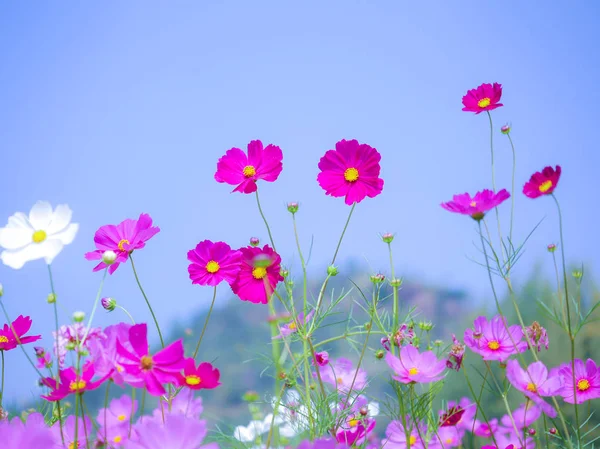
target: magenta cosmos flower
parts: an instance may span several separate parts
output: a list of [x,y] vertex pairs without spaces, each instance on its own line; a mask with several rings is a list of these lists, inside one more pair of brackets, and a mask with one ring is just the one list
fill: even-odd
[[317,365],[322,367],[327,365],[329,362],[329,355],[327,351],[323,351],[321,352],[315,352],[314,356],[313,365],[316,362]]
[[83,366],[81,375],[78,375],[74,367],[71,367],[65,370],[60,370],[59,374],[60,382],[58,382],[54,379],[49,377],[42,380],[43,384],[51,388],[50,394],[41,397],[51,402],[59,401],[72,394],[83,394],[84,392],[93,390],[97,388],[109,377],[110,373],[102,377],[96,381],[92,381],[95,371],[93,363],[88,362]]
[[478,114],[484,111],[489,111],[497,108],[503,106],[503,104],[499,102],[502,95],[502,88],[501,84],[495,82],[494,84],[485,83],[474,89],[469,90],[466,95],[462,97],[463,111],[474,112]]
[[[559,374],[563,381],[563,386],[561,394],[565,402],[571,403],[575,402],[579,404],[592,399],[600,398],[600,372],[595,362],[591,359],[587,359],[586,363],[579,359],[575,359],[575,377],[573,374],[571,363],[563,364],[559,369]],[[576,387],[576,393],[574,390]]]
[[507,362],[506,372],[506,376],[510,383],[519,391],[538,405],[549,417],[553,418],[557,416],[556,410],[542,399],[542,396],[554,396],[558,394],[562,387],[562,381],[556,369],[549,375],[547,368],[541,361],[533,362],[525,371],[521,368],[518,361],[513,359]]
[[[335,363],[330,363],[323,367],[318,367],[322,381],[330,384],[336,387],[342,392],[347,392],[350,390],[361,390],[366,386],[367,380],[367,372],[361,368],[357,371],[353,366],[353,362],[345,358],[338,358]],[[317,373],[313,373],[313,377],[317,377]]]
[[193,390],[206,389],[213,389],[220,385],[220,373],[218,369],[214,368],[212,364],[205,362],[196,367],[195,362],[193,358],[189,358],[185,360],[185,364],[183,374],[178,376],[180,386],[188,387]]
[[442,373],[446,367],[446,362],[443,360],[438,360],[434,353],[430,351],[419,353],[418,349],[413,346],[405,346],[400,349],[399,357],[394,356],[391,352],[386,353],[385,359],[388,365],[394,372],[393,378],[398,381],[405,384],[416,383],[429,383],[439,380],[443,377]]
[[523,335],[521,327],[517,325],[507,326],[505,318],[497,314],[489,323],[485,316],[478,317],[474,322],[474,329],[466,329],[464,335],[464,342],[472,351],[481,355],[485,361],[496,360],[501,362],[506,360],[511,355],[526,351],[528,346],[526,342],[522,341]]
[[320,161],[318,166],[321,171],[317,178],[319,185],[325,190],[327,195],[335,197],[345,197],[345,203],[349,205],[360,202],[366,197],[374,198],[382,192],[384,181],[379,178],[381,157],[377,150],[366,144],[360,144],[355,140],[342,140],[336,143],[336,149],[327,151]]
[[43,415],[37,413],[33,413],[27,416],[27,420],[24,424],[19,417],[14,418],[10,421],[7,419],[0,421],[0,439],[3,449],[53,448],[56,441],[50,429],[46,426]]
[[[160,227],[152,226],[152,218],[147,214],[141,214],[138,220],[131,219],[127,219],[117,225],[106,225],[99,228],[95,233],[94,240],[97,250],[85,254],[86,260],[100,260],[101,262],[94,267],[93,271],[98,271],[107,267],[110,275],[114,272],[121,263],[125,262],[133,251],[144,248],[147,241],[160,231]],[[109,258],[103,257],[106,251],[112,251],[116,257],[110,259],[114,261],[108,265],[105,261]]]
[[129,338],[133,351],[127,349],[117,339],[117,353],[124,359],[121,364],[125,371],[136,379],[131,385],[137,387],[144,386],[151,395],[158,396],[164,395],[166,392],[162,384],[167,383],[177,383],[177,376],[184,367],[184,348],[181,339],[175,342],[153,355],[149,355],[149,348],[147,338],[147,326],[145,323],[132,326],[129,331]]
[[127,449],[218,449],[219,447],[217,443],[202,444],[207,432],[205,421],[187,417],[185,415],[173,414],[166,414],[163,422],[162,417],[145,418],[139,421],[134,427],[139,438],[134,442],[129,442]]
[[269,246],[265,245],[262,249],[255,247],[248,247],[240,249],[242,255],[241,260],[240,269],[236,278],[231,287],[234,293],[242,300],[257,303],[267,304],[270,297],[273,293],[278,283],[283,280],[280,270],[281,257]]
[[233,250],[224,242],[213,242],[209,240],[205,240],[198,243],[196,247],[188,252],[187,257],[191,263],[188,267],[189,276],[193,284],[216,286],[223,281],[225,281],[230,284],[235,280],[240,269],[241,252]]
[[233,192],[237,191],[248,194],[257,191],[257,180],[264,180],[270,182],[276,181],[282,170],[282,161],[283,157],[281,149],[277,146],[270,144],[264,148],[261,140],[253,140],[248,145],[248,152],[247,156],[240,148],[232,148],[226,152],[226,154],[220,158],[217,164],[217,170],[214,176],[215,180],[220,183],[225,183],[236,186]]
[[545,195],[551,195],[557,186],[561,175],[561,167],[557,164],[555,168],[548,166],[543,169],[542,172],[537,172],[533,174],[528,182],[523,186],[523,193],[528,197],[533,199]]
[[510,197],[509,192],[503,189],[496,193],[490,190],[486,189],[478,192],[472,197],[467,193],[454,195],[452,201],[440,204],[442,208],[452,212],[470,216],[477,221],[481,220],[488,211],[496,207]]
[[32,321],[29,316],[25,317],[20,315],[13,321],[11,325],[5,324],[1,330],[0,328],[0,351],[6,351],[11,350],[22,344],[30,343],[41,339],[41,335],[33,336],[24,336],[31,329]]

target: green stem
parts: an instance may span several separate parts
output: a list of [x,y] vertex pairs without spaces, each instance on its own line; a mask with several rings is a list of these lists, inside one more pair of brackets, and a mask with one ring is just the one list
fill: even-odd
[[53,276],[50,263],[47,265],[48,271],[51,290],[54,300],[53,305],[55,324],[56,338],[55,336],[56,344],[56,360],[57,366],[56,381],[58,382],[60,378],[59,375],[59,349],[58,342],[59,328],[59,324],[57,304],[57,299],[54,285]]
[[[393,285],[393,332],[396,332],[398,330],[399,322],[398,286]],[[395,270],[393,260],[392,249],[391,242],[388,243],[390,265],[391,271],[391,278],[393,282],[395,279]],[[394,354],[394,346],[392,343],[391,348],[392,354]]]
[[0,350],[1,362],[2,362],[1,375],[0,396],[0,412],[2,409],[2,403],[4,395],[4,391],[5,371],[5,365],[4,350]]
[[88,320],[87,327],[84,335],[80,343],[80,347],[83,347],[86,340],[89,334],[91,327],[97,308],[103,288],[104,283],[108,272],[108,267],[104,271],[102,279],[98,290],[90,316]]
[[341,235],[336,248],[333,258],[330,265],[334,265],[336,259],[342,242],[344,236],[350,221],[352,215],[354,210],[357,203],[355,201],[352,206],[349,214],[345,224]]
[[[499,393],[501,396],[511,422],[516,435],[519,439],[519,432],[513,417],[511,409],[509,405],[506,397],[506,393],[503,391],[498,382],[490,367],[489,362],[485,361],[485,365],[493,380]],[[522,444],[524,442],[518,441]]]
[[[484,411],[483,407],[481,407],[481,401],[476,399],[475,393],[471,383],[469,379],[466,366],[462,370],[468,385],[470,391],[474,399],[476,400],[477,408],[476,415],[480,410],[484,420],[488,426],[488,428],[491,428],[487,417]],[[494,445],[498,448],[498,444],[496,441],[494,433],[492,433],[492,440],[494,441]],[[474,430],[475,421],[473,423],[473,428]],[[485,385],[485,378],[484,383]],[[482,387],[483,390],[483,384]],[[486,375],[487,377],[487,372]]]
[[256,195],[256,199],[259,212],[266,226],[270,241],[272,247],[275,252],[277,250],[276,249],[272,235],[269,225],[265,216],[262,209],[259,197],[258,190],[258,189],[255,191]]
[[514,211],[515,191],[515,182],[516,160],[516,153],[514,145],[510,134],[507,134],[511,146],[512,152],[513,165],[512,168],[512,176],[511,199],[511,205],[510,226],[509,237],[511,248],[512,246],[513,224]]
[[130,313],[123,307],[119,305],[115,306],[120,309],[128,316],[132,323],[133,324],[135,325],[135,321]]
[[104,401],[104,420],[103,427],[105,432],[104,433],[104,441],[107,445],[108,444],[107,431],[107,415],[108,405],[109,395],[110,385],[112,381],[112,380],[108,379],[107,384]]
[[493,126],[492,119],[491,115],[489,111],[486,111],[489,119],[490,129],[490,141],[491,157],[492,179],[492,185],[494,193],[496,192],[495,177],[494,155],[493,136],[494,132],[493,131]]
[[201,334],[197,343],[193,356],[194,360],[196,359],[202,340],[208,325],[209,320],[215,303],[217,291],[217,287],[215,285],[214,289],[212,301],[206,318],[205,321]]
[[84,431],[84,435],[86,444],[86,449],[90,449],[88,433],[86,424],[85,420],[85,416],[84,405],[83,395],[81,395],[80,398],[80,405],[82,417],[82,422]]
[[163,338],[157,318],[140,282],[135,266],[133,258],[131,252],[129,256],[130,259],[135,278],[139,288],[145,300],[149,310],[155,323],[159,336],[161,343],[162,348],[165,348],[165,346]]

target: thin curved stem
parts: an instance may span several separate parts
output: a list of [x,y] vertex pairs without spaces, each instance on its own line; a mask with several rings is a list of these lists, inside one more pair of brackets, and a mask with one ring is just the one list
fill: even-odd
[[129,257],[135,278],[139,288],[145,300],[154,321],[158,332],[162,348],[166,347],[165,346],[163,338],[157,318],[140,282],[135,266],[132,254],[130,254]]
[[330,265],[334,265],[336,259],[344,237],[346,231],[348,226],[354,210],[357,203],[355,201],[352,206],[349,214],[339,240],[333,257]]
[[514,213],[515,191],[515,183],[516,161],[516,153],[514,145],[511,137],[509,132],[507,135],[511,146],[513,163],[512,170],[511,199],[511,205],[510,226],[509,237],[511,248],[512,246],[513,224]]
[[135,321],[130,313],[123,307],[119,305],[116,306],[116,307],[122,310],[129,318],[134,325],[136,324]]
[[51,290],[54,300],[53,305],[55,324],[56,338],[55,336],[56,346],[56,356],[57,366],[56,381],[59,382],[59,371],[58,367],[59,361],[59,347],[58,342],[59,328],[59,324],[57,304],[57,299],[54,285],[53,276],[50,263],[47,265]]
[[196,359],[202,340],[208,325],[209,320],[215,303],[217,291],[217,287],[215,285],[214,289],[212,301],[206,318],[205,321],[201,334],[197,343],[193,356],[194,360]]
[[262,209],[259,197],[258,190],[258,189],[255,191],[256,195],[256,199],[259,212],[266,226],[270,241],[272,247],[276,252],[276,249],[270,228],[267,220]]
[[88,320],[87,327],[84,335],[80,343],[80,346],[83,347],[86,340],[89,334],[91,327],[97,308],[103,288],[104,283],[108,272],[108,268],[106,268],[103,275],[93,306],[92,311]]
[[5,371],[5,364],[4,351],[0,350],[1,361],[2,365],[1,370],[1,375],[0,396],[0,412],[2,409],[2,403],[4,395],[4,391]]
[[486,111],[488,116],[490,127],[490,140],[491,158],[492,180],[492,186],[494,193],[496,192],[495,175],[494,153],[493,136],[494,132],[493,131],[493,124],[491,115],[489,111]]

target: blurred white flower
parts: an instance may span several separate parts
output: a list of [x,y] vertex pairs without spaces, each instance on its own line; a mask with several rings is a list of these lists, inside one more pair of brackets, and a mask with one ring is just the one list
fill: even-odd
[[8,223],[4,228],[0,228],[0,247],[5,250],[0,254],[0,258],[5,265],[15,269],[20,269],[29,261],[44,258],[47,264],[51,264],[54,258],[58,255],[65,245],[70,244],[75,238],[79,225],[71,222],[72,210],[66,205],[59,205],[53,210],[51,205],[44,201],[38,201],[32,208],[28,216],[21,212],[16,213],[8,219]]
[[273,421],[273,414],[269,414],[262,420],[252,420],[247,427],[241,426],[237,426],[234,430],[233,437],[242,442],[250,442],[255,441],[257,437],[269,431],[270,430],[272,422],[274,426],[278,426],[282,423],[282,419],[278,416]]

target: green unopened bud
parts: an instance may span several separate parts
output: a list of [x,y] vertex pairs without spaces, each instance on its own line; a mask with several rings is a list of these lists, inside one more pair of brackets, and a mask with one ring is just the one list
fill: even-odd
[[294,281],[292,279],[288,279],[290,280],[287,280],[287,284],[289,287],[293,287],[294,285]]
[[390,233],[386,233],[381,236],[383,242],[387,243],[391,243],[393,241],[394,237],[394,235]]
[[547,247],[548,251],[552,253],[555,252],[556,248],[556,245],[554,244],[549,244]]
[[379,273],[370,276],[370,280],[373,284],[377,285],[383,283],[385,279],[385,277],[383,274]]
[[289,271],[285,269],[281,269],[280,273],[283,278],[287,278],[289,275]]
[[56,302],[57,298],[55,294],[53,293],[49,293],[47,297],[47,303],[50,304],[54,304]]
[[299,204],[296,202],[290,202],[289,204],[288,202],[287,208],[290,213],[294,214],[298,211],[299,207]]
[[74,350],[75,348],[75,343],[71,342],[70,342],[66,344],[65,347],[66,350]]
[[113,251],[112,250],[108,250],[103,253],[102,257],[102,261],[107,265],[111,265],[115,262],[117,258],[117,254]]
[[420,343],[420,338],[416,336],[415,336],[412,341],[413,345],[414,346],[418,348],[418,347]]
[[336,266],[332,265],[329,265],[327,269],[327,274],[330,276],[336,276],[339,272],[338,268]]
[[399,278],[395,278],[391,280],[390,279],[390,284],[392,287],[396,287],[396,288],[401,286],[403,281]]
[[506,124],[501,127],[501,132],[504,134],[509,134],[511,130],[511,129],[510,125]]
[[433,323],[432,323],[428,321],[421,321],[418,323],[418,327],[422,330],[427,331],[431,331],[433,328]]
[[0,285],[0,297],[4,296],[3,295],[3,287],[1,283]]
[[438,339],[433,342],[435,347],[441,347],[443,345],[443,341]]
[[575,270],[572,272],[572,276],[576,279],[581,279],[583,276],[583,272],[579,270]]
[[250,390],[243,394],[242,399],[243,401],[248,402],[254,402],[258,401],[260,397],[258,393],[256,391]]
[[83,322],[85,318],[85,312],[81,311],[78,311],[74,312],[72,317],[74,322]]
[[85,357],[89,355],[89,353],[86,349],[80,348],[79,353],[80,356]]
[[385,355],[385,351],[381,349],[375,351],[375,357],[378,359],[383,359]]
[[368,322],[364,324],[364,329],[366,330],[370,330],[372,326],[371,323],[372,322]]

